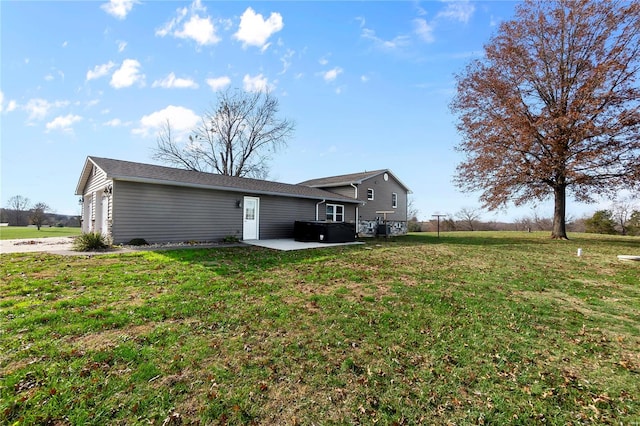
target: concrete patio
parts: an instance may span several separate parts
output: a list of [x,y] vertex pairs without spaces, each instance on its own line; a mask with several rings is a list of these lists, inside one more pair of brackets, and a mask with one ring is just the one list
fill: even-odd
[[244,240],[243,243],[256,246],[277,250],[285,251],[300,250],[318,248],[323,248],[339,246],[365,244],[361,242],[333,243],[307,242],[296,241],[293,239],[271,239],[267,240]]

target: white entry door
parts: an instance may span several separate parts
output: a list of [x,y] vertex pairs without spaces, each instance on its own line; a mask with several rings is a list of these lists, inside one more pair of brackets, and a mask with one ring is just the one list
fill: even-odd
[[259,198],[253,197],[244,197],[243,208],[243,240],[255,240],[259,239]]

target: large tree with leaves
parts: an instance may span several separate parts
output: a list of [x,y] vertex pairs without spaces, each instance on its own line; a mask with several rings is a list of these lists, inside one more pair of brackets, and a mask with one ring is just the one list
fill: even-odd
[[640,57],[640,2],[634,1],[541,0],[525,2],[517,6],[514,19],[502,23],[497,32],[486,45],[484,57],[472,62],[457,77],[457,92],[451,105],[452,110],[458,117],[458,127],[463,139],[457,147],[467,158],[458,166],[455,182],[465,191],[481,191],[480,199],[488,209],[497,209],[511,202],[518,205],[554,197],[554,209],[552,238],[566,239],[566,200],[568,194],[583,202],[592,202],[596,196],[616,191],[620,187],[638,186],[640,182],[640,91],[638,85]]
[[218,93],[217,105],[203,116],[200,126],[193,130],[187,141],[177,140],[172,132],[169,120],[158,135],[154,158],[165,163],[190,170],[203,171],[232,176],[265,178],[268,173],[268,163],[273,153],[286,145],[288,140],[293,134],[295,126],[292,121],[278,117],[279,105],[277,98],[268,92],[246,92],[239,90],[228,90]]

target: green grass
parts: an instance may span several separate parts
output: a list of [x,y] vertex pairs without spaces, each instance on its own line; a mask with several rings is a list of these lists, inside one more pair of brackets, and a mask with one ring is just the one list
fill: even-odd
[[39,231],[34,227],[24,227],[8,226],[6,227],[0,227],[0,239],[4,240],[9,239],[30,239],[35,238],[58,237],[75,236],[81,234],[81,229],[78,227],[53,227],[43,226]]
[[544,233],[480,233],[418,234],[387,241],[369,240],[366,245],[282,253],[255,247],[177,250],[114,255],[62,257],[48,254],[3,254],[0,269],[0,424],[387,424],[635,424],[640,418],[640,264],[619,262],[615,255],[640,253],[640,238],[570,235],[571,241],[553,241]]

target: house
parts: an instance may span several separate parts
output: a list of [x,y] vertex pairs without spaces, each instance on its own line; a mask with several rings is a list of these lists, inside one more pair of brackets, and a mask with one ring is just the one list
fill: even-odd
[[[373,236],[377,234],[394,235],[402,235],[407,233],[408,209],[408,196],[411,192],[409,188],[388,169],[379,170],[335,176],[304,181],[298,184],[328,191],[345,196],[351,197],[360,202],[356,212],[358,231],[359,236]],[[384,223],[387,227],[381,227]]]
[[[234,237],[242,240],[292,238],[296,221],[323,221],[357,223],[363,207],[360,197],[342,193],[339,187],[327,187],[333,190],[301,184],[290,184],[254,179],[228,176],[90,156],[86,159],[76,190],[82,204],[82,232],[100,232],[109,236],[114,243],[126,243],[135,238],[142,238],[149,242],[216,241],[229,237]],[[406,193],[397,198],[398,205],[404,205],[405,227],[406,229]]]

